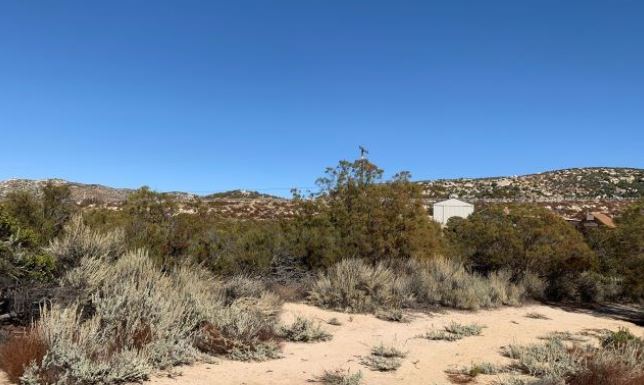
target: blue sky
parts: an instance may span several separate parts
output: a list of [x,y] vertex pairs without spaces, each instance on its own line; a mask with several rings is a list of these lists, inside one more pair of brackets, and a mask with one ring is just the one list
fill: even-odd
[[37,1],[7,0],[0,2],[0,179],[59,177],[77,181],[128,187],[147,185],[159,190],[180,190],[201,193],[246,187],[284,196],[290,187],[310,187],[326,166],[357,155],[358,144],[369,148],[372,160],[389,172],[409,170],[416,179],[524,174],[559,168],[604,165],[644,168],[644,2],[635,0],[587,1],[312,1]]

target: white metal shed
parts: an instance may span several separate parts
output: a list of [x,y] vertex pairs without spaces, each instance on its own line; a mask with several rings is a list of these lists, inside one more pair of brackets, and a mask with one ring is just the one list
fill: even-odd
[[474,212],[474,205],[455,199],[449,199],[444,201],[438,202],[433,205],[433,219],[443,225],[447,224],[448,220],[453,217],[457,217],[466,218]]

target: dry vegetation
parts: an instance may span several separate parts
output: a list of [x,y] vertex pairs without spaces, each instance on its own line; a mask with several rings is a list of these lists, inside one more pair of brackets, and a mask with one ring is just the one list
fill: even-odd
[[[116,211],[95,206],[81,214],[72,201],[70,190],[62,185],[45,185],[37,195],[11,193],[0,204],[0,310],[3,318],[24,326],[26,331],[0,341],[0,367],[11,381],[27,385],[103,385],[145,381],[158,372],[173,373],[176,366],[224,359],[259,362],[284,357],[283,346],[291,342],[317,342],[316,346],[333,345],[344,328],[358,331],[354,318],[367,317],[358,313],[339,321],[337,315],[323,317],[332,328],[303,315],[284,325],[280,316],[284,300],[305,301],[319,307],[343,312],[374,314],[388,329],[412,325],[414,310],[432,311],[441,307],[472,311],[522,305],[526,300],[543,299],[593,302],[606,299],[643,299],[641,240],[641,202],[626,211],[621,226],[611,233],[582,234],[551,213],[532,206],[493,207],[478,211],[467,220],[452,221],[445,230],[431,222],[423,205],[421,190],[404,172],[382,184],[383,171],[364,158],[353,162],[343,161],[320,179],[321,192],[305,198],[297,194],[291,204],[298,206],[294,216],[284,221],[231,221],[212,213],[215,199],[247,199],[243,197],[214,197],[208,202],[192,202],[145,188],[127,193],[127,199]],[[633,385],[642,379],[642,341],[623,331],[603,337],[600,347],[574,345],[585,341],[573,334],[549,329],[544,342],[532,346],[510,345],[504,352],[514,363],[504,369],[484,362],[451,373],[467,379],[496,372],[515,372],[539,378],[540,384],[601,384],[601,378],[615,378],[618,385]],[[407,349],[381,343],[357,361],[371,369],[366,375],[407,369]],[[424,339],[453,341],[480,335],[483,327],[469,318],[467,323],[452,322],[422,335]],[[354,385],[361,383],[362,373],[330,371],[317,378],[325,384]],[[549,319],[544,314],[523,311],[517,316],[524,322]],[[452,344],[413,340],[417,343],[451,346],[467,343],[468,339]]]
[[461,309],[474,310],[482,308],[490,308],[506,305],[519,305],[525,297],[526,290],[522,282],[516,284],[511,282],[508,276],[501,273],[485,277],[468,272],[463,265],[449,260],[437,258],[429,261],[410,260],[401,264],[388,264],[383,262],[373,266],[358,259],[345,259],[333,266],[315,282],[308,300],[315,305],[332,309],[351,312],[387,312],[391,320],[403,319],[399,308],[406,307],[446,306]]

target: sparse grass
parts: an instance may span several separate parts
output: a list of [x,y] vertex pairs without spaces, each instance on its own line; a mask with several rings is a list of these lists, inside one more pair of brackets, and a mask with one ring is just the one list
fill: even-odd
[[407,317],[402,309],[387,309],[385,310],[380,310],[375,313],[376,317],[379,319],[392,322],[399,322],[403,323],[405,322],[409,322],[409,318]]
[[470,365],[469,367],[463,367],[458,369],[448,370],[444,371],[448,374],[451,383],[462,384],[473,382],[476,377],[481,374],[488,375],[498,374],[507,371],[507,369],[488,362],[483,362]]
[[482,330],[485,326],[474,323],[472,324],[463,324],[452,322],[447,325],[441,330],[432,330],[416,337],[432,340],[456,341],[465,337],[479,335],[481,334]]
[[320,376],[316,377],[314,381],[319,382],[325,385],[360,385],[362,382],[362,372],[351,373],[348,371],[338,369],[333,371],[326,371]]
[[326,322],[330,325],[337,326],[341,326],[342,324],[342,323],[338,318],[334,317],[332,318],[331,318]]
[[535,312],[530,312],[525,315],[526,319],[527,318],[545,320],[550,320],[550,318],[545,315],[541,313]]
[[[490,384],[494,385],[529,385],[528,380],[511,376],[504,376],[506,377],[501,377],[495,380]],[[548,385],[546,384],[541,384],[544,385]]]
[[308,319],[304,318],[298,316],[294,322],[290,325],[281,327],[278,334],[286,340],[294,342],[309,342],[328,341],[332,339],[332,335],[322,329],[319,323]]
[[547,334],[547,335],[539,337],[539,339],[547,340],[552,339],[557,339],[562,341],[577,342],[583,342],[588,340],[581,336],[572,333],[567,331],[562,332],[560,331],[556,331]]
[[407,356],[407,352],[402,350],[394,345],[386,346],[382,343],[379,345],[372,347],[370,355],[361,359],[362,364],[376,371],[384,371],[382,372],[398,370],[402,363],[402,359]]
[[480,335],[482,330],[485,326],[474,323],[472,324],[463,324],[452,322],[445,327],[445,331],[449,333],[460,335],[464,337],[471,336]]

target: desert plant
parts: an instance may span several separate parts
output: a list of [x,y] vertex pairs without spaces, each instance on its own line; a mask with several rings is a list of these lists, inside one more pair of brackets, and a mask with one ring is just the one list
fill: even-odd
[[235,300],[242,297],[260,297],[262,293],[266,291],[266,286],[260,279],[246,275],[238,274],[226,279],[224,286],[226,303],[229,304]]
[[393,322],[408,322],[409,320],[402,309],[398,308],[393,309],[389,309],[379,310],[375,313],[376,317],[382,320]]
[[[610,335],[607,343],[598,348],[590,345],[582,346],[575,345],[567,346],[559,338],[552,338],[541,344],[522,346],[511,345],[503,350],[505,355],[516,360],[511,366],[523,373],[537,377],[540,379],[529,383],[552,385],[559,384],[588,385],[631,385],[640,384],[644,378],[644,366],[641,361],[644,356],[644,348],[641,341],[628,335],[621,330]],[[622,342],[612,343],[617,340]]]
[[358,312],[386,312],[390,310],[413,306],[432,306],[439,305],[464,309],[476,309],[519,304],[524,297],[524,290],[519,286],[512,283],[508,274],[502,273],[492,273],[489,278],[468,272],[463,264],[441,258],[437,258],[427,261],[410,260],[403,262],[380,262],[374,266],[357,259],[344,260],[329,268],[326,273],[321,275],[313,286],[309,296],[309,301],[316,305],[343,311]]
[[394,345],[386,346],[382,343],[373,347],[372,347],[370,355],[361,359],[362,364],[376,371],[392,371],[396,370],[401,366],[402,360],[407,356],[407,352]]
[[226,305],[226,292],[223,285],[204,271],[190,266],[179,266],[163,273],[143,251],[133,251],[111,261],[101,256],[94,258],[85,257],[77,268],[69,272],[64,282],[76,282],[82,290],[76,301],[46,309],[36,327],[49,349],[41,363],[33,363],[25,373],[25,382],[37,382],[45,375],[57,374],[50,382],[69,381],[78,384],[112,383],[140,381],[146,379],[152,371],[193,362],[206,354],[223,355],[236,359],[265,359],[280,356],[273,327],[278,317],[281,301],[273,294],[263,293],[257,297],[241,297]]
[[448,375],[448,377],[452,383],[457,383],[457,384],[473,382],[476,376],[483,374],[486,375],[498,374],[507,371],[507,368],[502,367],[488,362],[480,362],[467,367],[463,367],[456,369],[449,369],[445,371]]
[[431,330],[417,337],[431,340],[435,340],[456,341],[468,336],[480,335],[482,330],[486,326],[475,324],[463,324],[452,322],[447,325],[441,330]]
[[82,258],[86,258],[112,260],[117,258],[125,252],[125,243],[123,231],[118,229],[105,233],[101,233],[93,230],[84,223],[81,215],[76,215],[64,226],[62,236],[54,239],[45,250],[51,255],[55,257],[60,267],[66,269],[76,266]]
[[322,329],[320,324],[308,319],[304,318],[298,316],[292,324],[288,325],[283,325],[279,330],[279,335],[288,341],[297,342],[308,342],[329,341],[332,337],[332,335]]
[[330,325],[337,326],[341,326],[342,324],[342,323],[338,318],[334,317],[332,317],[326,322]]
[[353,373],[353,374],[349,371],[339,370],[325,371],[321,376],[316,377],[314,381],[319,382],[325,385],[360,385],[362,382],[362,373],[360,372]]
[[10,336],[7,340],[0,343],[0,369],[5,372],[10,382],[18,383],[21,378],[31,363],[40,363],[47,352],[48,346],[41,336],[35,330],[31,330],[23,335],[16,335]]
[[551,332],[544,336],[543,336],[537,338],[546,340],[553,339],[557,339],[562,341],[579,342],[583,342],[587,340],[587,339],[581,336],[572,333],[567,331],[560,332],[562,331],[555,331]]
[[428,261],[409,260],[403,267],[404,276],[408,277],[408,285],[409,295],[413,296],[417,304],[424,305],[440,305],[462,309],[475,310],[481,308],[488,308],[506,305],[517,305],[522,301],[524,294],[522,287],[512,283],[508,273],[495,273],[487,277],[469,272],[462,263],[442,258],[436,258]]
[[326,273],[321,275],[312,288],[309,297],[309,301],[316,305],[342,311],[355,312],[373,312],[384,307],[391,307],[406,301],[405,293],[401,293],[396,290],[396,281],[398,280],[393,271],[381,263],[373,266],[359,259],[344,259],[328,269]]
[[530,313],[526,313],[525,316],[527,318],[545,320],[550,320],[550,318],[545,315],[541,313],[535,312],[528,312]]

